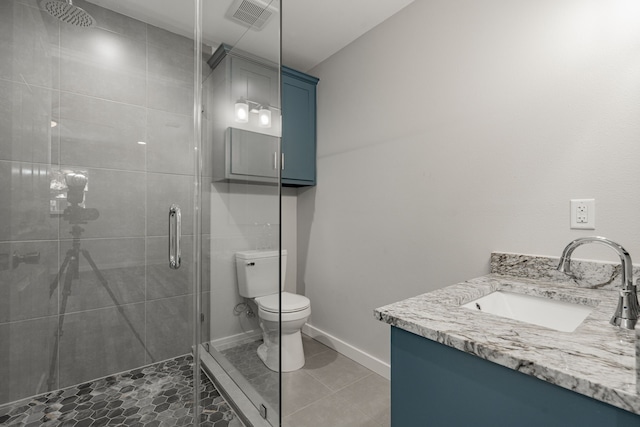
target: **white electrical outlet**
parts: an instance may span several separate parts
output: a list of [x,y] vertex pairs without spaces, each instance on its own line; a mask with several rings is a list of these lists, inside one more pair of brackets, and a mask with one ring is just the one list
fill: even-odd
[[592,230],[595,229],[595,199],[572,199],[570,202],[570,229],[588,229]]

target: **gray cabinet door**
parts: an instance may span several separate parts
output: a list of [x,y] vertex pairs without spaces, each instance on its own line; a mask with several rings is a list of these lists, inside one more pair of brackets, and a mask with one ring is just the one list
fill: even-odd
[[278,70],[243,58],[232,57],[231,66],[231,91],[232,101],[234,102],[241,98],[266,106],[276,104],[279,97],[279,87]]
[[226,138],[228,159],[227,164],[229,168],[227,172],[227,178],[247,179],[251,177],[254,180],[270,182],[277,181],[278,175],[278,168],[279,163],[277,158],[279,143],[279,138],[272,136],[234,128],[228,128]]

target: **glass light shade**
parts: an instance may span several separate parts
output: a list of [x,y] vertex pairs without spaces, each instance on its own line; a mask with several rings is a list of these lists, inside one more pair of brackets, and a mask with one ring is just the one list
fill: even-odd
[[270,128],[271,126],[271,111],[267,108],[261,108],[258,113],[258,119],[259,127],[266,128]]
[[241,123],[247,123],[249,119],[249,105],[245,101],[241,100],[235,104],[235,121]]

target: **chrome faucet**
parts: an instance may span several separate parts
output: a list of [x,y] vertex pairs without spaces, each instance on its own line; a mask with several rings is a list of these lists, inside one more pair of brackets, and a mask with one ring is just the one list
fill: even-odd
[[621,245],[606,238],[597,236],[578,238],[567,245],[563,251],[557,270],[571,276],[571,255],[576,248],[584,244],[591,243],[596,243],[605,245],[615,250],[618,254],[621,260],[622,273],[621,271],[622,287],[617,308],[610,322],[613,325],[629,329],[634,329],[640,312],[640,306],[638,302],[637,291],[636,287],[633,283],[633,267],[631,258],[629,254]]

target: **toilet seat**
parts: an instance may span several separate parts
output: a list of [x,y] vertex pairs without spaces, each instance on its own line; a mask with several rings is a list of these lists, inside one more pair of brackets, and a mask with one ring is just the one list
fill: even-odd
[[[281,298],[282,304],[281,313],[293,313],[306,310],[310,307],[310,300],[304,296],[287,292],[281,292]],[[271,313],[279,313],[279,294],[277,293],[271,295],[255,298],[255,300],[261,310]]]

